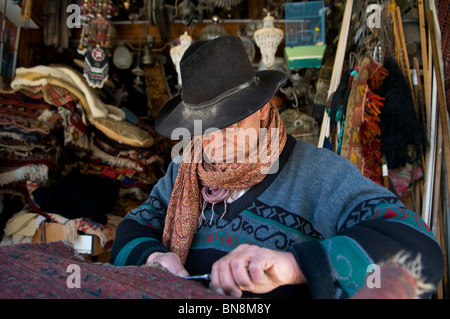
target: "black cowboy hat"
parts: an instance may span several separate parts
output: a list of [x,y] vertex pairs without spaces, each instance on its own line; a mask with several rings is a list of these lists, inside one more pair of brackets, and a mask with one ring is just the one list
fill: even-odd
[[[180,64],[182,87],[181,94],[168,100],[159,113],[156,119],[155,128],[158,133],[164,136],[178,139],[182,136],[171,136],[175,129],[187,129],[191,136],[200,135],[207,129],[221,129],[231,125],[247,117],[262,108],[274,95],[280,87],[287,79],[287,75],[281,71],[269,70],[254,72],[253,68],[240,38],[232,36],[224,36],[208,41],[198,41],[191,44],[182,57]],[[194,120],[201,120],[201,130],[194,130]]]

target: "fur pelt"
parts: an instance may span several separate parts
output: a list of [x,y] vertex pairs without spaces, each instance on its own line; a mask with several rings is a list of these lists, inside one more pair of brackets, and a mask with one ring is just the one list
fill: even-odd
[[421,125],[416,116],[411,92],[406,79],[395,61],[392,57],[388,57],[385,61],[383,67],[389,71],[389,76],[385,78],[379,94],[385,98],[384,106],[380,115],[381,140],[389,169],[395,169],[403,166],[407,163],[416,163],[421,157],[426,148],[426,138]]

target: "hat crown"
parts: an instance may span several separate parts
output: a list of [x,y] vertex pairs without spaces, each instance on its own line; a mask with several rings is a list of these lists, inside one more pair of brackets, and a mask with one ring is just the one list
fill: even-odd
[[181,96],[183,101],[187,106],[196,107],[205,107],[214,104],[223,97],[229,96],[236,92],[245,85],[252,85],[255,74],[241,39],[238,37],[225,36],[207,41],[198,41],[190,46],[185,53],[180,63],[180,68],[182,80],[182,89]]

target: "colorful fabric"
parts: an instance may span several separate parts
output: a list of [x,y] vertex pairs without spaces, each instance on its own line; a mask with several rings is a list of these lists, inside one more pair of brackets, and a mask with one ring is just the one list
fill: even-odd
[[392,169],[388,171],[389,179],[392,183],[396,193],[401,200],[406,195],[408,191],[415,183],[423,178],[423,172],[420,166],[416,164],[412,165],[408,164],[404,166],[396,169]]
[[85,56],[84,76],[91,87],[98,88],[102,88],[108,77],[109,66],[108,59],[111,47],[111,36],[112,28],[110,20],[115,10],[112,1],[99,0],[83,1],[81,5],[82,13],[81,12],[82,27],[79,46],[77,52]]
[[[69,68],[39,66],[29,69],[21,68],[13,82],[13,91],[0,92],[0,186],[7,190],[20,189],[26,199],[25,204],[31,204],[33,211],[51,220],[64,224],[69,238],[73,239],[78,230],[98,237],[103,245],[110,246],[114,236],[114,231],[106,226],[106,219],[104,213],[100,220],[87,214],[93,210],[71,215],[77,207],[88,204],[99,191],[108,191],[105,187],[92,189],[91,199],[80,198],[61,203],[61,197],[49,203],[64,206],[64,213],[45,208],[25,186],[35,185],[33,189],[59,183],[72,172],[80,172],[93,178],[104,178],[120,186],[98,205],[97,210],[109,208],[111,213],[117,213],[123,217],[129,210],[139,205],[162,175],[164,162],[158,154],[170,149],[162,143],[145,148],[126,145],[117,140],[109,138],[90,124],[86,117],[94,115],[103,115],[115,121],[121,119],[121,110],[103,103],[85,82],[82,75]],[[145,138],[157,138],[151,126],[138,122],[141,131],[151,132]],[[81,188],[87,190],[95,185],[88,184]],[[123,190],[126,195],[115,203]]]
[[[289,135],[286,144],[279,158],[279,169],[277,173],[268,175],[259,183],[253,186],[234,202],[227,204],[227,213],[221,218],[221,213],[225,208],[224,202],[216,204],[214,209],[218,214],[213,214],[211,205],[207,206],[204,213],[206,218],[196,230],[185,264],[186,270],[192,275],[210,272],[214,262],[242,243],[252,244],[279,251],[289,251],[293,253],[308,283],[307,290],[312,298],[348,298],[363,286],[369,264],[380,264],[402,251],[407,251],[413,260],[417,255],[421,256],[422,274],[429,284],[437,285],[444,268],[442,253],[437,242],[423,220],[417,215],[407,209],[395,195],[385,188],[364,177],[358,169],[346,159],[326,149],[320,149],[311,144],[296,140]],[[169,203],[180,166],[172,162],[169,166],[167,173],[155,186],[144,204],[128,213],[118,227],[112,250],[113,262],[118,265],[142,265],[153,251],[168,252],[162,241]],[[265,295],[244,294],[244,296],[293,298],[306,296],[301,286],[279,288]]]
[[[362,172],[364,172],[365,158],[363,155],[363,147],[361,143],[360,129],[362,125],[364,134],[364,127],[367,123],[364,125],[364,115],[366,104],[368,94],[370,90],[368,84],[369,79],[377,72],[380,67],[369,55],[363,59],[358,66],[358,76],[354,78],[351,87],[345,118],[345,122],[344,131],[342,137],[341,155],[348,159]],[[366,156],[370,156],[370,153],[365,152]]]
[[119,180],[123,188],[129,188],[140,187],[148,194],[151,188],[163,174],[162,169],[164,162],[158,152],[153,148],[138,148],[123,144],[118,141],[109,138],[100,131],[93,129],[91,135],[91,143],[90,147],[92,151],[90,160],[83,168],[83,173],[102,174],[112,179]]
[[47,179],[49,170],[54,171],[60,168],[59,162],[61,157],[63,145],[63,138],[61,137],[63,129],[63,121],[56,108],[48,104],[41,100],[33,100],[28,98],[20,93],[0,93],[0,185],[5,185],[14,182],[22,181],[27,177],[34,177],[42,181]]
[[367,81],[367,88],[366,99],[364,108],[363,119],[360,129],[359,137],[362,148],[362,155],[364,159],[363,174],[378,184],[382,186],[382,146],[380,138],[381,133],[380,126],[380,114],[382,113],[384,98],[378,95],[377,92],[383,83],[384,78],[388,75],[388,71],[380,66],[370,77]]
[[106,263],[97,263],[87,262],[77,255],[73,247],[66,242],[61,241],[50,243],[37,243],[0,246],[0,299],[174,299],[227,298],[205,287],[202,283],[188,280],[178,277],[156,267],[115,267]]
[[[262,162],[260,155],[260,145],[246,158],[245,163],[230,163],[210,164],[202,161],[203,152],[201,138],[194,138],[188,147],[189,151],[185,151],[180,165],[180,169],[174,186],[170,203],[169,203],[163,239],[164,244],[179,256],[182,262],[185,262],[193,236],[198,226],[201,203],[201,187],[205,186],[213,189],[242,190],[252,187],[262,181],[268,172],[263,172],[263,167],[269,168],[277,159],[286,142],[286,132],[277,109],[271,104],[268,121],[261,126],[267,130],[267,139],[261,139],[267,143],[267,149],[270,153],[270,161]],[[279,129],[279,145],[278,152],[274,151],[271,138],[271,129]]]
[[82,121],[82,117],[77,110],[77,104],[74,102],[68,102],[62,107],[58,108],[58,112],[63,120],[64,132],[64,145],[72,147],[79,150],[89,151],[89,139],[86,127]]
[[91,87],[98,88],[102,88],[108,79],[109,73],[109,65],[108,61],[107,50],[103,47],[97,46],[88,48],[85,58],[84,63],[85,63],[83,76],[84,76]]
[[82,105],[85,116],[102,117],[110,117],[119,120],[125,120],[125,113],[117,107],[104,103],[92,88],[87,85],[82,75],[68,67],[51,67],[41,65],[30,68],[18,68],[16,71],[16,76],[11,83],[12,90],[22,90],[24,87],[37,88],[38,91],[44,89],[44,94],[50,99],[54,96],[49,96],[45,89],[48,84],[63,88],[71,93]]

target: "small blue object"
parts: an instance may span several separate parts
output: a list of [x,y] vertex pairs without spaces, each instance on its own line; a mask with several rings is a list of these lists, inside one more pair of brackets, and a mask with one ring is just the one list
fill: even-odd
[[135,124],[139,123],[139,119],[136,116],[132,111],[125,107],[120,108],[124,111],[126,118],[127,121],[131,123],[137,125]]

